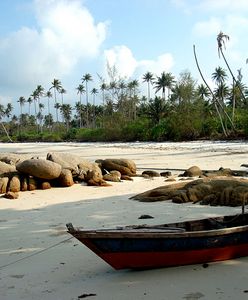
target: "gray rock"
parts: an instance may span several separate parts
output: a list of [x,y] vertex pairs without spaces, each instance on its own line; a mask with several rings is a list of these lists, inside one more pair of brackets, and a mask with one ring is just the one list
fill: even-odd
[[19,172],[33,176],[37,178],[45,179],[47,180],[54,179],[59,177],[62,169],[60,165],[54,162],[48,160],[42,159],[29,159],[17,164],[16,168]]

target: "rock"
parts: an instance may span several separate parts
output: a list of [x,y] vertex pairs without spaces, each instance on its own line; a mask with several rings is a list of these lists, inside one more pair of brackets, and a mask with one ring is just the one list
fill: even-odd
[[160,175],[160,176],[165,177],[167,178],[172,176],[172,173],[169,171],[163,171],[165,172],[161,172]]
[[39,183],[40,189],[44,190],[51,189],[51,183],[47,181],[43,181]]
[[144,177],[144,174],[147,179],[147,176],[150,177],[160,177],[160,174],[158,172],[151,170],[146,170],[142,172],[142,176]]
[[95,171],[88,171],[85,179],[87,183],[87,185],[92,186],[109,186],[111,185],[106,182],[106,181],[99,177],[98,173]]
[[60,174],[62,169],[60,165],[51,161],[43,159],[29,159],[17,164],[16,168],[19,172],[33,176],[41,179],[45,179],[48,180],[58,178]]
[[191,167],[184,172],[181,176],[186,177],[197,177],[202,175],[202,170],[197,166],[193,166]]
[[0,193],[2,194],[7,192],[7,188],[9,179],[8,177],[1,177],[0,180]]
[[37,179],[33,177],[29,177],[28,180],[28,190],[31,191],[36,190],[38,187],[38,183]]
[[57,181],[59,186],[64,187],[69,187],[73,185],[74,183],[72,173],[69,169],[62,169],[61,173],[59,177],[56,181]]
[[121,173],[118,171],[114,170],[112,171],[111,171],[107,174],[103,175],[103,179],[107,181],[118,182],[122,181],[121,180]]
[[174,184],[159,187],[149,191],[136,195],[131,198],[137,200],[144,202],[151,202],[158,201],[171,200],[176,203],[194,202],[192,203],[200,202],[200,204],[220,205],[231,206],[241,206],[243,203],[248,204],[248,180],[244,179],[231,179],[227,178],[213,179],[206,178],[192,181],[189,183],[182,182]]
[[131,176],[125,175],[121,175],[121,180],[133,181],[133,178]]
[[142,215],[137,219],[152,219],[155,217],[153,217],[149,215],[148,215],[144,214],[146,215]]
[[104,170],[104,169],[108,171],[109,172],[115,170],[119,171],[122,175],[135,176],[136,174],[136,167],[135,163],[131,160],[127,159],[106,159],[102,160],[96,160],[96,163],[98,163],[101,169]]
[[10,199],[17,199],[19,196],[20,195],[16,192],[12,192],[10,191],[6,193],[2,196],[5,198]]
[[15,172],[16,170],[16,169],[15,165],[11,165],[4,162],[0,161],[0,175],[7,174],[5,173]]
[[79,156],[74,154],[73,155],[68,153],[48,153],[47,156],[47,160],[54,162],[60,165],[62,169],[67,169],[71,171],[73,175],[77,175],[79,174],[78,165],[82,160],[83,159]]
[[11,165],[15,165],[20,162],[31,158],[31,155],[25,154],[6,153],[0,153],[0,161],[4,162]]
[[20,190],[23,191],[27,191],[28,189],[28,180],[27,176],[21,176],[20,179],[21,177],[20,182],[21,183]]
[[97,163],[92,163],[86,160],[81,160],[81,161],[78,165],[79,174],[78,177],[81,180],[86,180],[87,182],[87,173],[90,171],[94,171],[94,176],[96,176],[100,179],[102,179],[102,172],[100,168]]
[[19,192],[21,190],[21,186],[20,179],[19,175],[15,175],[9,179],[8,186],[8,191],[13,192]]

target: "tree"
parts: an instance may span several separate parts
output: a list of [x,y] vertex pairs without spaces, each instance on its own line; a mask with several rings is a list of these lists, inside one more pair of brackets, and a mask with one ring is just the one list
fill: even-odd
[[56,92],[60,92],[61,88],[62,88],[61,81],[58,79],[54,79],[51,84],[53,85],[49,88],[54,90],[54,99],[55,103],[57,102],[56,93]]
[[154,100],[150,100],[149,105],[148,103],[148,108],[146,113],[151,120],[152,122],[152,124],[158,124],[163,117],[165,116],[166,110],[166,106],[164,101],[161,97],[157,97],[157,95]]
[[223,84],[226,80],[228,77],[225,70],[223,68],[219,67],[218,67],[214,69],[216,70],[212,73],[212,78],[215,82],[218,85]]
[[20,114],[24,113],[23,112],[23,108],[26,101],[26,99],[22,96],[20,97],[19,98],[17,102],[19,102],[20,108]]
[[64,120],[65,120],[67,132],[69,129],[71,118],[72,108],[70,104],[64,104],[60,106],[60,110],[62,114]]
[[[85,88],[83,84],[79,84],[79,86],[75,89],[77,90],[77,94],[79,94],[79,100],[80,98],[79,105],[79,109],[82,109],[82,94],[85,93]],[[83,112],[79,111],[79,118],[80,122],[79,127],[82,128],[82,113]]]
[[144,74],[142,80],[143,78],[143,82],[147,82],[147,88],[148,92],[147,96],[148,94],[147,98],[148,102],[150,101],[150,85],[153,84],[154,78],[152,73],[150,72],[148,72]]
[[59,110],[61,105],[57,102],[54,104],[54,107],[56,111],[56,121],[58,124],[58,110]]
[[0,104],[0,122],[3,129],[7,137],[10,142],[13,142],[10,136],[9,135],[9,134],[5,126],[4,125],[3,121],[2,123],[2,119],[6,114],[6,110],[2,104]]
[[[228,41],[230,39],[228,35],[224,34],[221,30],[220,32],[217,36],[217,40],[218,52],[219,56],[221,55],[232,77],[234,85],[235,84],[237,84],[237,80],[234,75],[228,63],[223,51],[223,48],[225,48],[225,41]],[[240,92],[244,100],[245,102],[246,100],[246,98],[244,94],[243,93],[242,89],[240,87]],[[239,86],[238,84],[237,86]]]
[[33,101],[32,97],[30,97],[32,96],[28,97],[27,102],[29,106],[29,110],[27,111],[29,111],[29,115],[31,115],[31,105]]
[[66,94],[67,91],[63,88],[62,87],[60,91],[61,97],[61,102],[62,106],[64,104],[63,101],[64,103],[63,95]]
[[50,115],[51,114],[50,109],[50,98],[52,98],[52,94],[50,90],[48,90],[45,95],[46,95],[47,99],[47,101],[48,115]]
[[86,114],[86,124],[88,128],[88,82],[91,81],[92,81],[92,76],[88,73],[87,73],[82,77],[83,78],[81,79],[83,84],[85,81],[86,92],[86,105],[87,109]]
[[94,129],[96,125],[96,121],[95,108],[95,98],[97,93],[98,95],[98,90],[95,88],[94,87],[91,91],[91,93],[93,96],[93,127]]
[[162,90],[162,97],[165,101],[165,90],[167,87],[168,91],[168,98],[169,96],[169,92],[172,88],[174,84],[174,76],[170,73],[168,73],[162,72],[160,77],[157,77],[157,80],[154,82],[155,86],[155,93],[156,93],[161,90]]

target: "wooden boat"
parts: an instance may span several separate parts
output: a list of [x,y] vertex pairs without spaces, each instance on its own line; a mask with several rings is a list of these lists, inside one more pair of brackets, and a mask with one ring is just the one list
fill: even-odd
[[105,229],[91,230],[75,229],[71,223],[67,224],[68,232],[94,252],[114,268],[119,269],[129,268],[136,269],[157,268],[164,267],[203,263],[226,260],[244,256],[248,256],[248,213],[243,213],[238,215],[225,216],[167,224],[152,226],[144,225],[120,227],[113,229]]

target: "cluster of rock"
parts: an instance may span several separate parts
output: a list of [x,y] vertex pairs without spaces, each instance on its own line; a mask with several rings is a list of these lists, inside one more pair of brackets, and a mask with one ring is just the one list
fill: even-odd
[[0,194],[4,194],[4,197],[9,198],[18,198],[18,191],[23,191],[39,189],[48,189],[52,187],[68,187],[76,183],[84,181],[89,185],[100,186],[108,186],[107,181],[111,181],[132,180],[131,176],[136,176],[136,165],[132,160],[124,159],[106,159],[93,162],[83,159],[79,156],[65,153],[48,153],[46,159],[34,158],[29,158],[26,156],[14,154],[2,154],[0,156]]

